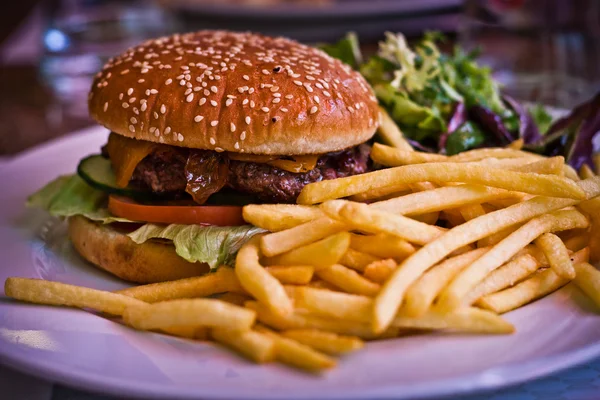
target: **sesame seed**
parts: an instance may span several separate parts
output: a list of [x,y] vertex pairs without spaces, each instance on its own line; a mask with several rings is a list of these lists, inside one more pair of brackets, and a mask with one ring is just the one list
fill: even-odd
[[192,90],[193,89],[189,88],[185,91],[184,95],[186,95],[186,96],[192,92]]
[[171,131],[171,127],[166,127],[164,132],[165,134],[169,134]]
[[178,137],[178,141],[183,142],[184,138],[184,136],[180,133],[176,136]]
[[298,86],[302,86],[303,85],[301,81],[295,80],[292,82]]
[[264,112],[268,112],[271,110],[267,107],[263,107],[260,109]]
[[251,118],[248,116],[246,116],[245,119],[245,123],[248,125],[250,125],[251,121]]
[[205,96],[209,96],[210,95],[210,91],[206,89],[203,91],[203,93]]
[[274,104],[276,104],[280,102],[282,100],[279,98],[274,98],[273,101]]
[[145,92],[146,97],[147,96],[150,96],[150,91],[148,88]]
[[216,143],[215,139],[214,138],[210,138],[209,142],[210,142],[211,145],[215,145]]
[[323,91],[323,94],[327,97],[331,97],[331,95],[328,91],[324,90],[326,91]]
[[129,125],[129,129],[133,134],[135,131],[135,127],[133,125]]
[[179,83],[181,85],[179,86],[183,86],[187,84],[186,83],[185,79],[181,79]]
[[270,73],[268,70],[264,69],[263,68],[262,73],[265,75],[269,75]]
[[158,90],[156,89],[150,89],[150,93],[153,94],[157,94],[158,92]]
[[214,100],[211,100],[210,103],[213,107],[215,107],[219,104]]
[[135,102],[137,100],[135,99],[137,98],[133,97],[129,99],[129,102],[130,104]]
[[166,107],[163,103],[160,108],[160,110],[161,114],[165,114],[166,112]]
[[234,145],[235,150],[236,149],[239,149],[240,148],[239,143],[240,142],[236,142]]
[[133,88],[129,88],[127,92],[127,96],[128,94],[130,97],[133,92],[134,91]]
[[255,107],[255,103],[252,99],[250,102],[250,108],[254,108]]
[[321,83],[317,82],[315,85],[317,88],[322,89],[323,89],[323,85]]
[[105,102],[103,109],[104,112],[106,112],[108,107],[108,102]]
[[233,102],[234,101],[230,98],[229,97],[226,101],[225,106],[226,104],[226,107],[230,106]]
[[197,86],[198,87],[194,87],[193,90],[194,92],[198,92],[198,91],[202,90],[201,87]]
[[150,127],[149,130],[150,133],[154,133],[155,132],[157,128],[155,127]]
[[247,81],[251,80],[250,79],[248,75],[243,75],[243,79]]
[[218,123],[218,121],[217,120],[213,120],[212,122],[211,120],[211,126],[213,126],[213,127],[217,125]]
[[311,114],[313,114],[317,112],[318,111],[318,107],[317,106],[313,106],[312,108],[311,106],[310,113]]
[[214,93],[217,93],[218,91],[217,87],[215,86],[211,86],[210,90]]
[[218,152],[223,152],[224,150],[223,148],[219,147],[215,147],[215,151]]
[[126,70],[120,71],[122,72],[119,74],[124,75],[128,73],[129,73],[129,69],[124,69]]
[[125,102],[123,102],[122,105],[123,108],[128,108],[129,106],[129,104]]
[[133,124],[137,124],[137,119],[135,117],[131,117],[130,120],[131,123]]
[[352,106],[348,106],[347,108],[349,112],[353,113],[354,112],[354,108]]
[[146,111],[147,107],[147,103],[145,101],[143,104],[142,102],[141,108],[140,108],[142,112]]
[[124,95],[125,94],[121,93],[119,95],[119,100],[123,100]]
[[242,133],[240,135],[240,140],[243,140],[241,141],[245,140],[246,136],[246,131],[242,131]]
[[194,119],[195,122],[199,122],[203,120],[204,117],[200,115],[196,115]]
[[250,88],[248,91],[249,95],[250,94],[254,93],[255,89],[254,88]]
[[249,100],[248,99],[244,99],[242,102],[243,106],[244,105],[248,104]]
[[356,110],[359,110],[360,108],[361,107],[359,103],[356,103],[355,106]]
[[201,98],[199,102],[200,107],[201,106],[206,103],[206,98]]
[[165,81],[165,85],[170,85],[172,83],[172,79],[170,78]]
[[280,108],[280,112],[281,111],[285,113],[289,112],[288,111],[288,109],[286,108],[282,108],[284,107]]
[[234,123],[230,123],[230,130],[231,132],[235,132],[236,128],[236,125]]
[[312,86],[311,88],[310,84],[305,84],[304,86],[306,90],[310,93],[314,92],[313,91]]
[[281,95],[280,93],[274,93],[273,96],[278,98],[282,96]]
[[194,95],[195,94],[191,93],[187,96],[186,101],[187,103],[188,101],[188,103],[192,101],[193,101],[194,97]]
[[[155,134],[156,137],[159,137],[160,135],[160,130],[158,129],[156,129],[154,134]],[[161,138],[162,140],[162,137]]]
[[274,86],[269,90],[274,93],[278,91],[280,89],[279,86]]
[[159,118],[159,114],[157,112],[153,112],[153,115],[155,119],[158,119]]
[[294,96],[290,94],[288,95],[286,95],[285,98],[288,99],[293,99]]

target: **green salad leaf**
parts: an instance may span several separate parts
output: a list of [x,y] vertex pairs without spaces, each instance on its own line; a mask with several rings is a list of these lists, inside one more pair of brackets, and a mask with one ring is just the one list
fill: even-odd
[[446,154],[450,156],[471,149],[475,148],[482,144],[485,140],[485,135],[477,124],[471,121],[467,121],[460,125],[453,133],[448,136],[446,143]]
[[139,244],[151,239],[166,239],[172,241],[175,246],[178,255],[191,262],[205,262],[213,269],[221,265],[234,265],[235,255],[244,243],[251,239],[255,235],[265,231],[261,229],[250,225],[231,227],[204,226],[198,225],[167,225],[146,224],[128,235],[133,241]]
[[360,49],[358,38],[355,32],[349,32],[339,42],[332,44],[321,44],[319,47],[332,57],[336,58],[356,69],[363,63],[362,56]]
[[[222,227],[195,225],[181,225],[177,224],[165,225],[152,224],[148,223],[129,234],[133,241],[140,243],[153,239],[159,239],[168,240],[172,242],[178,255],[190,262],[200,262],[207,263],[212,270],[223,264],[232,265],[235,259],[235,255],[241,246],[253,236],[264,231],[251,225],[228,227]],[[111,216],[107,208],[107,194],[90,186],[77,175],[70,175],[57,178],[29,197],[27,206],[41,208],[49,212],[52,216],[59,217],[83,216],[91,220],[106,224],[116,222],[135,222],[126,219]]]
[[536,104],[528,109],[531,116],[541,135],[547,134],[549,128],[552,124],[553,118],[550,114],[545,106],[541,104]]
[[103,223],[122,222],[134,222],[123,218],[111,216],[107,209],[107,195],[103,192],[93,188],[86,183],[77,174],[62,176],[49,183],[37,192],[30,196],[26,204],[29,207],[41,208],[49,212],[50,215],[57,217],[68,217],[77,215],[81,215],[91,220]]

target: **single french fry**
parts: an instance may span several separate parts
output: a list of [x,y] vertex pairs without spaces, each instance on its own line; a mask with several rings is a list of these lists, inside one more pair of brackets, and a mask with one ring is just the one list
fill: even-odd
[[261,249],[264,255],[270,257],[278,255],[292,250],[298,247],[310,244],[327,237],[349,229],[343,223],[331,219],[327,217],[323,217],[313,221],[305,223],[289,229],[265,235],[261,239]]
[[316,271],[315,272],[316,275],[323,280],[330,283],[346,292],[368,296],[373,296],[377,294],[380,289],[380,285],[370,281],[362,276],[357,272],[342,265],[336,264],[329,267]]
[[421,317],[415,318],[401,316],[397,316],[393,321],[391,325],[400,328],[424,329],[433,330],[450,330],[460,332],[476,333],[499,334],[509,334],[514,332],[514,326],[494,313],[472,307],[458,308],[449,313],[441,314],[431,311]]
[[356,194],[349,197],[350,200],[360,202],[369,202],[375,200],[379,201],[386,200],[392,198],[403,196],[407,194],[412,193],[408,185],[401,185],[396,187],[392,186],[385,187],[367,191]]
[[332,180],[326,180],[307,184],[302,190],[297,200],[298,203],[308,205],[348,196],[369,190],[392,185],[407,184],[426,181],[437,183],[461,182],[481,185],[539,195],[582,200],[586,198],[584,191],[571,180],[558,176],[525,173],[493,168],[465,163],[455,163],[439,163],[417,164],[391,168]]
[[231,291],[240,292],[244,292],[243,288],[241,287],[233,269],[226,266],[221,266],[213,273],[198,277],[187,278],[178,280],[151,284],[132,287],[115,292],[124,295],[131,297],[150,303],[183,298],[207,297],[219,293]]
[[[479,307],[491,310],[499,314],[513,310],[549,294],[557,290],[570,281],[559,276],[550,268],[548,268],[535,274],[531,277],[521,282],[516,285],[501,291],[487,295],[478,299],[475,305]],[[575,264],[586,262],[590,251],[586,248],[572,255],[571,261]]]
[[467,221],[468,221],[476,218],[486,214],[485,210],[484,209],[481,205],[482,204],[471,204],[473,205],[464,206],[459,209],[459,211],[466,222]]
[[465,220],[462,215],[458,210],[454,209],[447,209],[449,210],[444,210],[442,213],[442,219],[446,220],[450,225],[449,228],[452,228],[462,224],[466,221]]
[[123,313],[123,320],[129,325],[142,330],[162,329],[181,326],[195,326],[222,327],[231,329],[244,330],[250,329],[255,320],[256,315],[253,311],[215,299],[178,299],[140,306],[128,306]]
[[372,235],[367,235],[351,234],[350,248],[362,253],[366,253],[379,258],[386,258],[403,259],[415,252],[415,247],[406,241],[395,236],[382,234]]
[[511,286],[533,274],[541,265],[536,258],[529,254],[526,254],[516,257],[490,273],[489,275],[469,292],[464,299],[464,303],[469,305],[475,302],[480,298],[489,294],[497,292]]
[[336,355],[341,355],[362,349],[364,347],[364,343],[360,338],[353,336],[349,336],[339,335],[334,333],[321,331],[314,329],[294,329],[281,332],[281,335],[288,338],[308,346],[316,350],[327,354]]
[[275,355],[276,359],[288,365],[306,370],[312,372],[320,372],[324,369],[333,368],[336,364],[335,360],[315,350],[311,347],[296,341],[288,337],[282,336],[261,325],[256,326],[257,331],[272,339],[275,345]]
[[120,294],[46,280],[14,277],[6,278],[4,290],[6,296],[19,300],[33,303],[46,305],[65,306],[81,308],[90,308],[102,312],[114,315],[123,315],[126,308],[136,306],[140,307],[148,305],[145,302]]
[[592,178],[596,175],[590,166],[586,164],[583,164],[581,167],[579,172],[581,179],[585,179]]
[[536,154],[524,151],[505,148],[480,148],[460,153],[451,157],[451,160],[455,162],[470,162],[487,159],[488,158],[495,158],[499,159],[504,158],[529,158],[537,160],[545,158],[544,157]]
[[394,336],[399,332],[398,328],[393,327],[379,335],[372,332],[368,324],[354,322],[321,317],[309,314],[304,315],[297,312],[284,316],[273,313],[263,305],[257,302],[250,301],[245,304],[246,307],[256,312],[258,321],[277,330],[306,329],[314,329],[322,331],[331,332],[343,335],[355,336],[360,338],[369,340],[378,338],[383,336],[387,337]]
[[400,314],[404,316],[417,316],[424,315],[442,289],[462,270],[479,258],[489,250],[489,248],[479,248],[448,259],[433,267],[423,275],[408,288],[402,307],[400,309]]
[[378,260],[378,258],[369,254],[360,252],[353,249],[349,248],[340,260],[341,264],[348,267],[361,272],[365,270],[366,266]]
[[[386,282],[375,299],[373,329],[377,332],[381,332],[388,327],[396,313],[403,299],[406,290],[422,273],[454,251],[460,248],[508,227],[524,222],[543,214],[577,204],[578,200],[559,198],[551,198],[538,196],[512,206],[489,213],[483,216],[467,222],[449,231],[434,241],[424,246],[406,259]],[[596,178],[577,182],[578,186],[586,193],[586,198],[590,199],[600,195],[600,179]]]
[[396,148],[407,151],[413,151],[412,147],[404,137],[401,131],[398,126],[383,107],[379,107],[380,111],[380,124],[378,130],[378,132],[382,140],[387,144]]
[[568,250],[560,238],[554,234],[550,233],[543,234],[535,240],[535,244],[540,248],[545,255],[551,268],[561,277],[571,280],[575,278],[575,270],[570,259]]
[[243,207],[243,217],[246,222],[269,231],[274,232],[284,230],[305,223],[323,216],[322,212],[316,207],[287,204],[265,204],[257,205],[251,204]]
[[564,164],[563,167],[564,171],[564,175],[565,177],[574,181],[578,181],[580,179],[579,176],[574,168],[567,164]]
[[552,175],[556,175],[563,176],[564,157],[560,156],[555,157],[545,158],[537,161],[529,162],[521,166],[517,166],[509,167],[509,169],[516,171],[528,173],[548,174]]
[[341,289],[328,282],[325,281],[319,278],[315,279],[314,279],[309,283],[305,286],[321,289],[324,289],[334,291],[341,291]]
[[301,287],[286,286],[288,293],[294,300],[295,307],[300,308],[324,317],[332,317],[337,319],[361,322],[369,322],[371,317],[372,298],[365,296],[308,287]]
[[213,328],[210,334],[215,341],[235,350],[251,360],[258,363],[264,363],[274,361],[276,357],[276,347],[275,342],[272,338],[265,334],[254,330],[235,330],[224,328]]
[[384,283],[389,277],[397,267],[396,261],[392,259],[382,259],[384,260],[379,260],[372,263],[367,266],[363,274],[366,278],[376,283]]
[[452,282],[440,293],[436,306],[438,310],[446,312],[464,305],[463,298],[480,282],[484,279],[486,275],[506,262],[520,250],[546,232],[567,230],[587,227],[589,221],[581,213],[575,210],[559,211],[532,219],[499,243],[484,255],[475,261],[454,278]]
[[309,265],[313,266],[315,270],[326,268],[338,262],[348,250],[350,243],[350,234],[346,232],[340,232],[313,243],[290,250],[289,252],[265,259],[265,265]]
[[333,200],[322,203],[321,208],[329,217],[337,219],[347,225],[359,230],[374,233],[381,233],[390,234],[396,236],[413,243],[422,244],[428,243],[443,233],[441,228],[433,226],[399,215],[377,210],[365,204],[340,200]]
[[255,237],[241,247],[236,258],[235,272],[242,287],[249,293],[259,301],[264,304],[277,313],[287,314],[293,312],[293,305],[286,293],[281,283],[266,270],[259,262],[259,237]]
[[283,284],[287,284],[304,285],[309,283],[313,277],[314,269],[312,266],[307,266],[301,265],[295,266],[269,266],[265,269],[273,276]]
[[478,241],[478,247],[487,247],[494,246],[503,240],[511,234],[522,225],[518,224],[517,225],[508,227]]
[[597,307],[600,307],[600,271],[588,263],[587,262],[575,263],[576,276],[573,282],[594,302]]

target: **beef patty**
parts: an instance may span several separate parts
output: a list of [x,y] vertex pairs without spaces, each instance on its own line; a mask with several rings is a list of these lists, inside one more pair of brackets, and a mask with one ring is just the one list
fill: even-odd
[[[305,173],[293,173],[263,163],[247,162],[227,159],[224,154],[201,150],[193,150],[181,148],[174,148],[162,149],[154,152],[142,160],[135,169],[132,180],[135,184],[149,188],[156,193],[170,193],[185,192],[188,184],[186,177],[186,165],[191,155],[205,157],[218,157],[220,163],[228,163],[228,172],[223,184],[237,191],[253,195],[264,202],[294,203],[302,188],[309,183],[366,173],[370,167],[369,157],[370,151],[370,145],[363,144],[343,151],[323,155],[318,160],[315,168]],[[218,172],[214,168],[200,172],[205,176],[200,176],[201,180],[212,181],[216,180]]]

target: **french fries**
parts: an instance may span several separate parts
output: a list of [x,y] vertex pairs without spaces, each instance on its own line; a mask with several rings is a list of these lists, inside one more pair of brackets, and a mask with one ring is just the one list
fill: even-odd
[[283,254],[278,255],[271,258],[265,259],[266,265],[312,265],[316,271],[330,266],[337,263],[344,255],[348,250],[350,243],[350,234],[346,232],[341,232],[318,241],[295,249]]
[[367,235],[351,234],[350,248],[359,252],[368,254],[380,258],[387,258],[402,259],[415,252],[415,247],[406,241],[394,236],[382,234],[374,235]]
[[478,283],[484,279],[486,275],[506,262],[520,250],[544,233],[571,229],[584,228],[588,227],[588,221],[582,214],[575,210],[569,210],[547,214],[531,220],[496,245],[489,251],[466,268],[440,293],[436,307],[441,311],[447,311],[460,307],[463,303],[463,298]]
[[389,277],[397,267],[396,261],[392,259],[383,259],[372,263],[367,266],[363,274],[366,278],[374,282],[379,283],[384,283]]
[[303,309],[321,316],[327,316],[339,319],[361,322],[369,322],[371,315],[372,299],[366,296],[337,292],[325,289],[320,289],[308,287],[293,287],[287,286],[286,289],[290,295],[294,300],[295,307]]
[[446,329],[459,332],[474,333],[501,334],[508,334],[514,332],[514,326],[494,313],[472,307],[468,307],[458,309],[446,314],[440,314],[431,311],[423,316],[418,318],[399,316],[393,320],[392,325],[399,328],[423,329],[428,330],[441,330]]
[[281,335],[313,348],[314,349],[330,355],[341,355],[362,349],[364,347],[364,343],[360,338],[352,336],[345,336],[313,329],[296,329],[281,332]]
[[557,236],[551,233],[545,233],[535,240],[536,245],[543,251],[549,263],[550,267],[554,270],[556,274],[564,278],[571,280],[575,278],[576,273],[569,256],[568,250],[562,240]]
[[316,219],[323,216],[323,214],[318,207],[283,204],[274,204],[252,205],[253,204],[243,207],[243,214],[244,220],[251,224],[269,231],[275,232],[291,228],[296,226]]
[[596,306],[600,308],[600,271],[586,262],[575,263],[576,276],[573,282],[594,302]]
[[80,308],[89,308],[109,314],[121,316],[128,307],[143,307],[148,305],[144,302],[121,294],[107,292],[56,282],[37,279],[11,277],[5,281],[4,291],[6,296],[11,297],[18,300],[40,304],[75,307]]
[[329,267],[316,271],[316,275],[323,280],[349,293],[360,294],[367,296],[373,296],[377,294],[380,289],[380,285],[370,281],[362,276],[357,272],[344,266],[339,264],[336,264]]
[[237,351],[251,360],[258,363],[264,363],[274,361],[276,357],[276,346],[275,342],[272,338],[265,334],[254,330],[235,330],[224,328],[212,328],[210,335],[214,340]]
[[402,133],[397,125],[387,112],[383,107],[379,107],[380,111],[380,126],[379,124],[378,132],[382,140],[389,145],[399,149],[407,151],[413,151],[412,146],[407,142]]
[[186,299],[172,300],[151,304],[128,306],[123,313],[123,319],[128,325],[142,330],[165,329],[181,326],[196,326],[219,327],[237,330],[249,330],[255,320],[255,312],[220,300],[204,298],[200,299]]
[[225,266],[218,268],[215,272],[199,277],[186,278],[180,280],[137,286],[117,291],[116,293],[138,299],[148,303],[152,303],[169,300],[184,298],[207,297],[217,293],[230,292],[244,292],[244,290],[240,285],[233,269]]
[[[553,269],[549,268],[535,274],[531,277],[521,282],[516,285],[501,291],[481,297],[475,304],[476,306],[487,309],[499,314],[507,312],[522,306],[553,292],[557,290],[569,282],[569,280],[561,277],[556,274]],[[576,265],[587,261],[589,254],[588,249],[584,249],[572,255],[572,262]]]
[[313,277],[314,269],[312,266],[304,266],[300,265],[296,266],[290,265],[292,266],[270,266],[266,267],[266,270],[279,281],[284,284],[288,284],[305,285],[309,283]]
[[364,253],[355,250],[351,248],[349,248],[339,261],[343,265],[358,271],[363,272],[368,265],[379,260],[377,257]]
[[465,163],[446,163],[438,163],[416,164],[380,170],[359,175],[351,176],[334,180],[326,180],[309,184],[303,188],[297,200],[299,204],[309,205],[353,195],[365,190],[376,189],[382,187],[426,181],[440,183],[462,182],[481,185],[539,195],[582,200],[586,198],[585,192],[572,181],[559,176],[534,174],[497,169]]
[[258,238],[253,238],[241,248],[236,258],[236,262],[235,271],[242,287],[250,294],[276,312],[287,314],[293,312],[293,305],[280,282],[267,271],[264,268],[259,262]]

